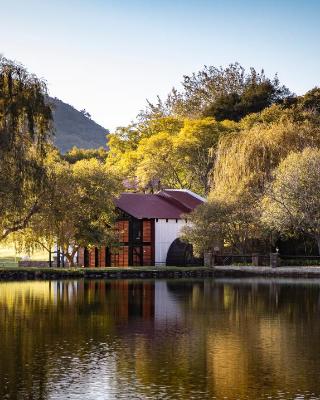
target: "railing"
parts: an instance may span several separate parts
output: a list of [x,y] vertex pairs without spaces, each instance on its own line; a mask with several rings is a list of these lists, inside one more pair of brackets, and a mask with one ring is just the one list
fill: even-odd
[[282,255],[280,254],[281,265],[284,266],[320,266],[320,256],[304,256],[286,255]]
[[217,265],[251,265],[252,263],[252,255],[215,255],[214,258],[214,263]]

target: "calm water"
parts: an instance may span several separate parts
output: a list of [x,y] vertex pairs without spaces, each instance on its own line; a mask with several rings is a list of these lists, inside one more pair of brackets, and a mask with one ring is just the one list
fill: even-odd
[[169,281],[81,281],[0,283],[0,399],[74,399],[78,400],[117,399],[320,399],[320,281],[224,280]]

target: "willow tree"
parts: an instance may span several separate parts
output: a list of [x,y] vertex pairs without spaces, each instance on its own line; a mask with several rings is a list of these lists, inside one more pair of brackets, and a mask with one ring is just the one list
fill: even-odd
[[51,109],[47,102],[47,92],[45,82],[30,73],[22,66],[4,58],[0,58],[0,240],[5,238],[11,233],[25,228],[34,214],[40,210],[41,197],[45,189],[45,170],[43,163],[46,153],[46,149],[52,126],[52,114]]
[[320,148],[307,148],[300,152],[294,152],[282,161],[274,173],[274,180],[268,189],[266,195],[262,201],[262,208],[263,210],[262,221],[272,229],[285,235],[303,234],[313,238],[316,242],[320,253],[320,182],[319,178],[320,174]]
[[287,111],[279,114],[275,108],[276,119],[273,121],[250,123],[240,131],[222,137],[218,149],[214,177],[214,195],[227,199],[236,199],[249,193],[255,200],[261,196],[267,183],[271,181],[273,171],[288,154],[293,151],[300,151],[307,147],[315,147],[320,146],[320,122],[307,114],[297,118],[294,111]]

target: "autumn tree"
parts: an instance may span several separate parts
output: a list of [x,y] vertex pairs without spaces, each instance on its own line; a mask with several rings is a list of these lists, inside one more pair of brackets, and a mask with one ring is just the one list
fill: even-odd
[[222,137],[234,129],[234,125],[226,122],[222,123],[216,121],[212,118],[205,118],[201,119],[190,119],[184,120],[184,126],[174,138],[172,151],[179,164],[184,170],[185,178],[188,183],[189,188],[202,195],[207,196],[212,185],[213,169],[215,163],[218,144]]
[[296,110],[282,110],[274,106],[271,111],[267,109],[257,116],[249,116],[247,121],[241,121],[238,131],[222,137],[217,152],[217,160],[214,173],[214,194],[227,199],[231,197],[236,199],[249,193],[252,197],[257,198],[261,197],[267,184],[271,181],[273,172],[284,158],[293,151],[301,151],[307,147],[320,147],[320,136],[319,119],[315,119],[311,113],[296,114]]
[[130,128],[127,135],[123,136],[123,129],[120,135],[112,136],[109,143],[110,151],[107,163],[125,178],[137,181],[140,188],[153,190],[166,187],[190,189],[204,195],[208,194],[210,187],[217,146],[221,136],[233,129],[232,124],[226,122],[222,123],[216,121],[212,118],[197,119],[193,120],[188,119],[182,120],[171,118],[162,118],[150,121],[142,128],[140,125],[139,133]]
[[300,152],[294,152],[288,155],[280,164],[274,172],[274,180],[268,189],[266,196],[262,199],[263,212],[262,221],[272,229],[285,235],[304,234],[314,239],[317,243],[320,255],[320,182],[319,178],[320,174],[320,148],[307,148]]
[[95,159],[81,160],[73,164],[55,159],[49,162],[47,166],[50,185],[40,212],[36,216],[29,225],[26,233],[19,237],[20,245],[31,252],[35,246],[41,246],[49,251],[53,242],[64,252],[70,266],[74,266],[74,258],[78,248],[93,245],[108,245],[114,238],[113,224],[115,215],[114,201],[121,191],[121,185],[118,178],[108,170],[104,164]]
[[101,147],[97,149],[86,149],[78,148],[74,146],[73,148],[63,155],[63,159],[72,164],[78,161],[85,159],[90,159],[94,158],[102,162],[103,162],[107,159],[108,153],[108,152],[105,148]]
[[[127,181],[135,182],[139,181],[139,187],[144,189],[153,180],[157,180],[157,173],[154,169],[146,174],[143,173],[144,167],[141,168],[141,174],[136,172],[144,158],[149,159],[155,156],[162,162],[160,152],[165,158],[168,150],[166,143],[170,142],[170,148],[172,148],[171,143],[173,136],[177,134],[183,125],[183,121],[169,117],[152,120],[145,123],[139,123],[119,128],[112,134],[108,135],[109,141],[108,140],[109,151],[107,165],[114,171]],[[158,171],[162,169],[159,165],[154,167]]]
[[46,179],[43,161],[45,157],[52,126],[52,114],[50,106],[47,102],[47,92],[45,82],[30,73],[22,66],[16,63],[0,57],[0,240],[5,238],[11,233],[25,228],[35,213],[39,211],[43,193],[46,186]]

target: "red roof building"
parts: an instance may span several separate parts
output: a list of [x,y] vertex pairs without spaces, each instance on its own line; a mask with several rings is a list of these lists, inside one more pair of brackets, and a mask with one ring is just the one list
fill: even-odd
[[167,189],[155,194],[133,193],[123,193],[116,201],[119,217],[117,224],[119,235],[119,245],[109,249],[94,249],[89,252],[82,248],[79,254],[79,264],[94,267],[115,266],[123,267],[128,266],[144,266],[173,264],[177,265],[186,264],[190,257],[190,245],[180,242],[179,235],[181,230],[187,223],[187,215],[206,200],[202,197],[188,190]]

